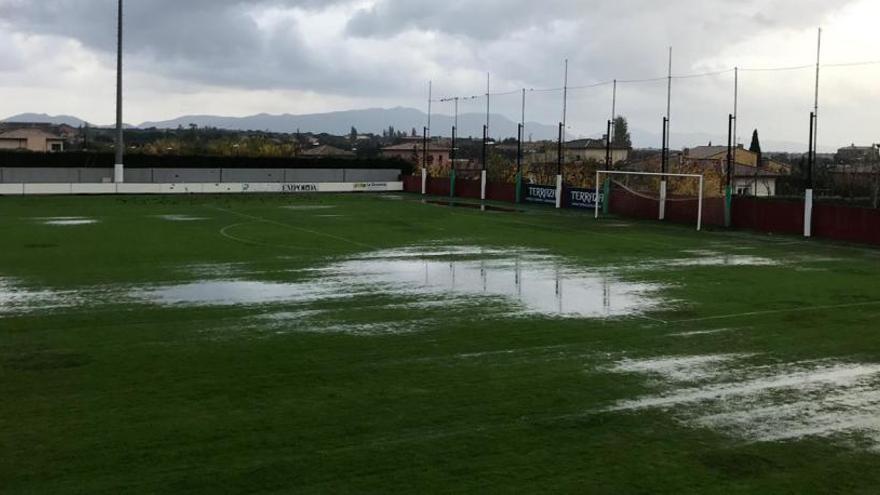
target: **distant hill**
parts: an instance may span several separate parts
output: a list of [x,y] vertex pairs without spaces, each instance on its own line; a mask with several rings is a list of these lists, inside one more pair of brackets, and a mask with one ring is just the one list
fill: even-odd
[[[3,123],[44,123],[54,125],[68,125],[76,128],[87,125],[92,127],[105,128],[113,128],[116,124],[100,125],[96,125],[74,116],[62,115],[55,116],[42,113],[22,113],[2,120]],[[129,124],[124,124],[124,127],[129,129],[133,127]]]
[[92,125],[83,120],[73,116],[61,115],[55,116],[51,116],[47,114],[29,113],[24,113],[4,119],[3,122],[14,123],[26,122],[33,123],[48,123],[54,125],[68,125],[74,127],[79,127],[87,124]]
[[[420,135],[427,121],[427,114],[417,109],[398,107],[389,109],[370,109],[299,115],[284,114],[280,115],[261,114],[245,117],[226,117],[207,115],[193,115],[160,122],[145,122],[139,125],[140,128],[170,128],[187,127],[192,124],[202,127],[212,127],[234,130],[255,130],[290,133],[297,131],[341,135],[347,135],[353,125],[361,133],[371,133],[380,134],[391,126],[398,130],[409,133],[414,127]],[[459,127],[458,134],[463,137],[472,136],[482,136],[482,128],[485,121],[485,114],[459,114]],[[517,133],[517,123],[502,115],[491,115],[491,136],[496,137],[515,137]],[[432,119],[432,134],[450,136],[454,118],[444,115],[434,115]],[[536,123],[529,123],[527,131],[536,139],[550,139],[557,135],[557,127]]]
[[[174,129],[194,124],[200,127],[214,127],[227,130],[262,131],[292,133],[297,131],[338,135],[347,135],[353,125],[361,133],[380,134],[390,126],[409,134],[414,127],[419,135],[427,121],[425,112],[411,108],[397,107],[388,109],[377,108],[302,115],[283,114],[279,115],[261,114],[243,117],[229,117],[209,115],[190,115],[164,121],[141,123],[137,128],[149,128]],[[711,142],[717,145],[726,145],[726,136],[703,133],[673,133],[671,143],[673,148],[690,147],[705,145]],[[83,120],[72,116],[25,113],[7,118],[2,122],[43,122],[57,125],[64,124],[78,127],[87,123]],[[486,114],[468,113],[459,115],[459,137],[481,137]],[[518,123],[505,116],[493,114],[491,118],[491,136],[495,138],[516,137]],[[526,138],[536,140],[557,139],[558,127],[529,121],[526,128]],[[661,139],[659,133],[651,132],[631,127],[632,141],[636,148],[659,148]],[[767,151],[792,152],[804,152],[807,145],[802,143],[766,140],[762,143]],[[432,115],[432,134],[436,136],[450,136],[454,118],[447,115]],[[820,152],[833,152],[837,148],[821,147]],[[572,138],[581,136],[576,129],[569,132]],[[601,138],[600,134],[588,137]]]

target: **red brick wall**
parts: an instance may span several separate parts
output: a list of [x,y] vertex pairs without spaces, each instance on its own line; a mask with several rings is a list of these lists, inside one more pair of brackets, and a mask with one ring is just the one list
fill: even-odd
[[863,243],[867,243],[880,245],[880,210],[839,205],[818,203],[814,205],[813,218],[813,233],[816,237]]
[[455,188],[456,197],[475,199],[480,199],[481,195],[481,181],[477,180],[457,179]]
[[404,187],[404,191],[406,192],[421,193],[421,186],[422,182],[421,179],[421,175],[416,176],[412,175],[403,177]]
[[758,199],[747,197],[733,197],[732,224],[735,228],[754,230],[759,232],[787,234],[803,234],[804,204],[801,200],[780,200]]
[[488,182],[487,187],[487,199],[492,200],[510,202],[512,203],[516,201],[516,188],[515,184],[511,184],[494,182]]

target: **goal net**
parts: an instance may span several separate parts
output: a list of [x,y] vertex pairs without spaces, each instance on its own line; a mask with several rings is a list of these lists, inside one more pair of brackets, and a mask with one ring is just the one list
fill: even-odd
[[625,217],[650,218],[695,223],[698,231],[702,229],[703,221],[704,189],[705,181],[703,175],[691,174],[683,174],[616,171],[607,171],[599,170],[596,176],[596,194],[603,199],[595,204],[595,215],[597,219],[604,214],[616,215]]

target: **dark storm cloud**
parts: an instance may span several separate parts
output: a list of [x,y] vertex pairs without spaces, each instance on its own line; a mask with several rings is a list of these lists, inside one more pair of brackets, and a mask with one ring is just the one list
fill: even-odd
[[[496,63],[486,57],[486,66],[508,78],[522,78],[525,73],[550,73],[553,81],[558,81],[560,58],[571,58],[576,75],[580,67],[587,68],[583,75],[588,78],[639,77],[664,73],[666,61],[664,54],[667,46],[674,44],[679,67],[710,57],[728,46],[770,30],[793,29],[815,26],[830,12],[841,9],[853,0],[830,2],[826,0],[684,0],[661,2],[654,0],[620,0],[613,2],[598,0],[485,0],[477,2],[468,0],[428,1],[396,0],[378,0],[373,6],[359,11],[349,21],[347,32],[353,36],[378,39],[393,37],[409,31],[431,32],[463,38],[476,52],[491,53]],[[491,48],[500,43],[509,43],[512,48],[499,54]],[[549,79],[534,82],[550,83]]]
[[[320,10],[341,2],[309,0],[129,0],[125,3],[126,49],[128,67],[205,84],[256,88],[301,87],[307,89],[340,87],[320,76],[333,74],[334,70],[312,56],[300,34],[296,21],[290,18],[272,28],[262,28],[254,18],[270,9],[285,8]],[[0,0],[0,20],[6,29],[29,34],[43,34],[72,38],[98,53],[111,54],[115,51],[115,0]]]
[[[819,0],[685,0],[661,2],[654,0],[478,0],[378,0],[370,5],[352,0],[128,0],[126,4],[126,46],[128,67],[170,78],[208,85],[255,89],[297,89],[352,96],[413,95],[422,91],[424,79],[446,79],[448,91],[473,91],[478,72],[491,71],[500,85],[557,86],[561,77],[561,59],[568,57],[572,62],[572,80],[585,83],[614,77],[625,78],[651,76],[664,73],[666,46],[676,46],[676,71],[685,71],[730,45],[769,30],[797,29],[817,24],[824,16],[850,2]],[[46,34],[74,39],[111,60],[115,44],[115,0],[0,0],[0,30],[29,34]],[[303,34],[305,27],[289,15],[275,23],[258,22],[277,9],[295,8],[311,15],[341,5],[339,13],[344,28],[327,40],[316,41]],[[364,44],[378,44],[375,49],[364,50]]]

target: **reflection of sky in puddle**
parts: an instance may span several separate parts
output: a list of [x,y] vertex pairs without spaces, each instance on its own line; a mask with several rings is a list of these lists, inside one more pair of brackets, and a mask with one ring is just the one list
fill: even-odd
[[203,281],[141,290],[136,292],[135,296],[158,304],[216,305],[253,305],[285,302],[304,303],[315,301],[324,296],[331,298],[334,294],[320,290],[319,284],[252,281],[221,280],[219,281]]
[[501,298],[518,305],[526,312],[554,316],[587,317],[621,316],[642,312],[656,306],[656,286],[622,282],[612,277],[565,268],[559,259],[524,255],[514,258],[468,260],[406,259],[383,259],[353,260],[328,269],[329,273],[338,272],[343,278],[358,277],[366,284],[388,292],[415,293],[430,297]]
[[197,217],[189,215],[181,214],[169,214],[165,215],[158,215],[157,218],[168,221],[173,222],[195,222],[207,220],[207,218],[201,217]]
[[362,296],[418,297],[422,301],[445,301],[452,305],[462,301],[483,303],[502,302],[517,308],[519,312],[552,316],[596,318],[632,315],[655,309],[659,304],[658,285],[624,282],[612,276],[567,266],[564,259],[525,251],[509,251],[463,247],[439,247],[378,252],[332,264],[314,272],[317,278],[292,283],[230,280],[206,281],[147,289],[138,292],[135,296],[157,304],[222,305],[250,305],[274,303],[305,303]]
[[37,219],[41,224],[52,226],[78,226],[95,224],[99,222],[94,219],[83,217],[46,217]]
[[56,308],[61,306],[73,304],[73,298],[48,290],[36,290],[23,287],[20,286],[12,280],[0,278],[0,316],[14,314],[24,313],[36,310],[41,310]]

